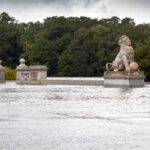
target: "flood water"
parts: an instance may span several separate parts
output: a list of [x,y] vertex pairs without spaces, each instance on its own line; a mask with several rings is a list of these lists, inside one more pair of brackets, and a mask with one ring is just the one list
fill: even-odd
[[143,88],[131,88],[127,89],[115,88],[105,88],[101,86],[68,86],[48,85],[44,86],[18,85],[8,82],[5,84],[0,84],[0,150],[149,150],[150,148],[150,85],[148,84]]

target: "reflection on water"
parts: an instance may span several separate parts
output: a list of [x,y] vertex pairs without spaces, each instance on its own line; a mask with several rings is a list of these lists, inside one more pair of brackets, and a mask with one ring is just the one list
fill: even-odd
[[150,85],[148,84],[143,88],[108,88],[92,86],[51,86],[49,85],[45,86],[17,85],[13,83],[0,84],[0,150],[11,150],[18,149],[25,150],[23,149],[40,150],[46,149],[55,150],[98,150],[100,149],[105,150],[117,150],[115,149],[124,150],[130,149],[137,150],[149,150],[150,132]]

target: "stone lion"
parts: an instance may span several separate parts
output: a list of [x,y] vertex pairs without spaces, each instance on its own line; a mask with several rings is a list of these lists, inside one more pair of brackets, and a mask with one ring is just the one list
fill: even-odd
[[131,42],[129,38],[127,37],[129,36],[123,35],[119,38],[119,42],[120,50],[117,55],[113,62],[111,63],[106,64],[106,68],[107,70],[116,71],[128,71],[132,70],[130,68],[130,64],[134,62],[134,50],[132,46],[131,47]]

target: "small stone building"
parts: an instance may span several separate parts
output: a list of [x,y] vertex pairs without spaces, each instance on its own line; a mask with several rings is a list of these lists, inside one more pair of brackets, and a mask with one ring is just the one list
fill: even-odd
[[25,60],[23,59],[20,60],[20,64],[21,65],[17,66],[16,71],[16,83],[19,84],[36,84],[34,85],[38,84],[41,85],[39,84],[44,84],[45,82],[43,83],[42,81],[47,79],[47,67],[42,65],[29,66],[29,67],[25,64]]

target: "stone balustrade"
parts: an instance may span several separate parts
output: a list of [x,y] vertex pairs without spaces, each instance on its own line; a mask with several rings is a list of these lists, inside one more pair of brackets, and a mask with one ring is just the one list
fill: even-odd
[[42,65],[29,66],[29,67],[25,64],[25,60],[23,59],[20,60],[20,64],[21,65],[17,66],[16,71],[16,83],[19,84],[43,84],[42,80],[46,80],[47,78],[47,67]]

